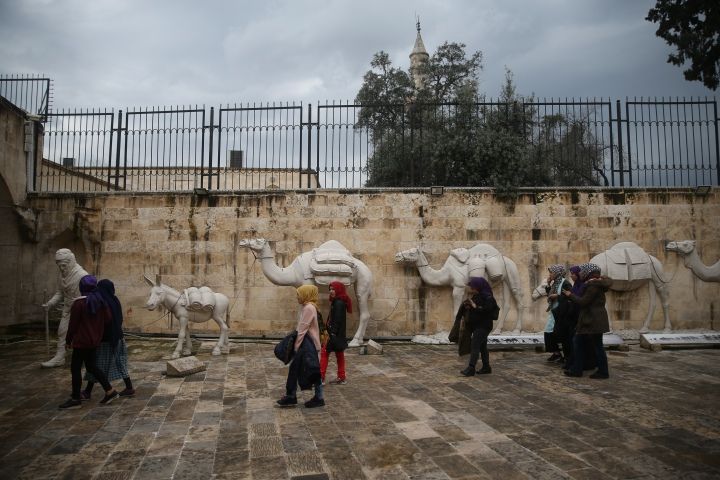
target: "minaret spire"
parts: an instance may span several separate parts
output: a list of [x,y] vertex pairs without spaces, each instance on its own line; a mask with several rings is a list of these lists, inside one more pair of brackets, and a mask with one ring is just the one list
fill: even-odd
[[413,50],[409,56],[411,61],[410,70],[412,75],[416,90],[421,90],[424,86],[425,80],[424,76],[418,70],[420,66],[426,63],[429,59],[429,55],[426,50],[420,33],[421,29],[419,16],[416,15],[416,23],[417,35]]

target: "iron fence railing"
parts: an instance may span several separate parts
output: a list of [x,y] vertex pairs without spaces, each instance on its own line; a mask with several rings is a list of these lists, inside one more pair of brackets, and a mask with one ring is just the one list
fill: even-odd
[[713,99],[568,100],[534,99],[510,103],[483,99],[472,104],[429,104],[361,105],[348,102],[326,102],[322,104],[265,104],[134,109],[123,111],[72,110],[47,113],[43,166],[37,170],[37,191],[182,191],[197,188],[234,191],[267,189],[358,188],[369,186],[425,187],[433,185],[456,186],[494,186],[492,166],[498,151],[513,161],[499,168],[517,169],[517,186],[679,186],[720,185],[717,100]]
[[0,95],[30,114],[40,116],[44,121],[51,108],[52,96],[52,80],[41,75],[21,74],[15,75],[0,75]]

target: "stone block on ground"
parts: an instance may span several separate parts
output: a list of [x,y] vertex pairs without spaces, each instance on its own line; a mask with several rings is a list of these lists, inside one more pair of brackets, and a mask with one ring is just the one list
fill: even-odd
[[640,345],[644,348],[656,351],[660,351],[664,347],[701,348],[715,347],[720,346],[720,333],[715,332],[699,333],[688,333],[645,333],[640,335]]
[[167,362],[167,375],[173,377],[182,377],[206,370],[206,364],[200,361],[194,356],[191,356],[173,360]]
[[364,355],[383,355],[383,349],[382,345],[378,343],[373,340],[368,340],[367,344],[361,347],[360,353]]

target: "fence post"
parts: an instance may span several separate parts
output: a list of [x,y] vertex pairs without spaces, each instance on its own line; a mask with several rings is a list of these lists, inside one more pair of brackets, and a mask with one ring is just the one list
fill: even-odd
[[[311,148],[312,122],[312,104],[309,102],[308,107],[307,133],[307,188],[309,189],[311,186]],[[302,188],[302,179],[301,175],[299,180],[300,184],[300,188]]]
[[115,184],[116,190],[119,189],[119,180],[120,160],[122,124],[122,117],[123,111],[119,109],[118,114],[118,122],[116,144],[116,150],[115,179]]
[[720,185],[720,141],[718,137],[718,121],[720,120],[718,117],[717,99],[715,97],[713,101],[714,117],[714,125],[715,139],[716,161],[716,165],[717,185]]
[[622,132],[621,125],[622,121],[621,116],[621,107],[620,100],[616,100],[616,104],[617,116],[616,120],[617,124],[618,148],[618,157],[620,177],[620,187],[624,186],[624,170],[623,151]]
[[213,157],[212,153],[213,151],[214,125],[214,107],[211,106],[210,110],[209,133],[208,158],[208,189],[212,189],[212,161]]

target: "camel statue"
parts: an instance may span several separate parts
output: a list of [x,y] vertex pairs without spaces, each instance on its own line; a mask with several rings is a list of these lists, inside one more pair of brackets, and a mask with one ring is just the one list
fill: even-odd
[[[172,355],[173,360],[179,358],[182,350],[182,355],[191,355],[192,342],[188,330],[188,322],[199,323],[205,322],[212,318],[220,328],[220,337],[212,352],[213,355],[220,355],[222,347],[228,348],[229,344],[228,338],[229,332],[227,321],[229,302],[228,297],[221,293],[213,292],[207,287],[196,288],[192,287],[182,293],[162,283],[159,276],[153,281],[144,275],[145,280],[151,288],[150,296],[145,307],[151,311],[159,307],[167,309],[179,322],[180,326],[177,345]],[[185,349],[182,348],[185,341]]]
[[522,317],[524,308],[519,274],[516,264],[510,259],[504,256],[495,248],[487,244],[477,244],[469,249],[461,248],[451,250],[450,254],[441,269],[437,270],[430,267],[429,263],[420,247],[414,248],[396,253],[395,262],[401,264],[410,264],[416,266],[423,281],[431,286],[452,286],[453,310],[450,315],[453,320],[462,302],[467,283],[470,277],[484,277],[492,284],[502,281],[503,285],[503,304],[501,308],[502,315],[498,322],[492,334],[499,334],[509,312],[509,301],[511,294],[514,299],[517,311],[517,319],[513,333],[519,335],[522,325]]
[[339,281],[345,285],[354,285],[356,296],[358,301],[359,319],[359,326],[349,346],[360,346],[363,342],[365,333],[370,317],[368,302],[371,292],[373,275],[370,270],[364,263],[357,259],[339,242],[332,240],[326,242],[309,252],[305,252],[296,257],[290,266],[281,269],[275,262],[275,255],[268,241],[264,238],[240,239],[238,246],[250,249],[256,257],[260,260],[263,273],[273,284],[298,287],[304,284],[326,285],[333,281]]
[[618,291],[633,291],[647,284],[649,288],[649,306],[648,313],[640,332],[645,333],[649,331],[649,325],[656,308],[657,294],[661,299],[664,316],[664,333],[672,330],[669,315],[669,294],[667,282],[663,277],[663,267],[659,260],[645,252],[641,247],[632,242],[621,242],[614,245],[609,249],[593,257],[590,262],[600,266],[603,274],[609,277],[613,282],[609,290]]
[[672,241],[666,244],[665,250],[675,252],[682,256],[684,264],[689,269],[701,280],[707,282],[720,282],[720,260],[711,266],[706,266],[702,261],[696,250],[696,241],[692,240],[686,240],[682,241]]

